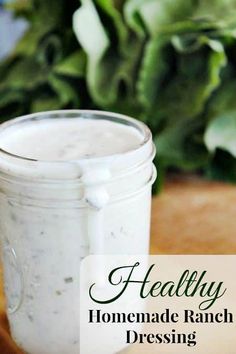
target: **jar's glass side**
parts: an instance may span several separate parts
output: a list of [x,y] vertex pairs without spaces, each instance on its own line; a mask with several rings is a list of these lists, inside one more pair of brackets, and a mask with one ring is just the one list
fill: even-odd
[[[1,217],[0,223],[1,233],[1,238],[6,241],[14,251],[16,261],[12,269],[9,265],[9,257],[4,264],[5,268],[4,275],[7,284],[12,276],[12,270],[17,279],[7,294],[11,305],[14,311],[9,311],[8,316],[13,337],[20,347],[26,351],[35,354],[42,352],[46,354],[63,353],[67,352],[74,354],[79,352],[79,277],[80,261],[91,251],[88,236],[88,225],[91,209],[84,201],[84,185],[82,180],[75,174],[73,179],[56,178],[52,177],[40,179],[34,172],[38,165],[45,169],[44,161],[26,161],[22,158],[10,157],[11,163],[27,169],[27,176],[14,174],[10,171],[2,170],[2,162],[5,157],[5,153],[0,151],[0,187],[3,198],[0,199]],[[136,151],[121,155],[116,160],[117,168],[112,175],[112,179],[103,184],[111,198],[103,210],[103,238],[104,254],[147,254],[149,248],[151,198],[151,185],[155,176],[152,163],[153,151],[151,136],[147,133],[144,139],[145,143]],[[23,278],[23,297],[19,303],[15,301],[20,293],[17,284],[19,277],[19,268]],[[64,172],[63,168],[51,163],[52,171],[60,177],[60,173]],[[55,118],[60,117],[63,112],[54,113]],[[68,115],[77,116],[77,112],[68,112]],[[64,164],[66,168],[72,164]],[[148,132],[147,128],[143,129]]]
[[[64,352],[77,353],[79,349],[78,335],[79,331],[79,274],[80,260],[89,254],[89,245],[87,237],[87,220],[88,214],[86,209],[80,210],[72,208],[62,209],[20,206],[12,203],[5,212],[5,222],[2,233],[7,236],[16,254],[23,273],[24,281],[24,297],[20,307],[16,312],[9,314],[12,335],[17,343],[26,351],[32,353],[42,352],[46,349],[45,353],[50,354]],[[147,254],[149,249],[151,194],[151,186],[149,185],[140,193],[132,197],[110,205],[104,210],[104,254]],[[8,282],[8,273],[6,272],[5,277]]]

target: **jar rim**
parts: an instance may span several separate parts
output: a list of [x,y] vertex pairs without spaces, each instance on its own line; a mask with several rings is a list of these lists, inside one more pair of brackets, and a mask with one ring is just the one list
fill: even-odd
[[[30,114],[14,118],[1,124],[0,125],[0,133],[9,128],[15,125],[23,123],[29,121],[39,121],[45,119],[77,118],[100,120],[106,120],[111,121],[125,125],[130,126],[138,130],[142,135],[143,139],[140,143],[140,145],[125,152],[122,152],[123,157],[124,156],[139,150],[147,143],[152,139],[152,135],[150,130],[144,123],[124,114],[117,113],[106,111],[98,110],[74,109],[72,110],[54,110],[35,113]],[[0,147],[0,155],[12,158],[16,161],[22,161],[29,162],[37,164],[43,163],[52,164],[62,164],[66,165],[74,162],[91,161],[96,161],[107,157],[119,155],[121,154],[117,153],[101,156],[79,158],[75,160],[70,159],[66,160],[48,160],[31,158],[24,156],[12,153]]]

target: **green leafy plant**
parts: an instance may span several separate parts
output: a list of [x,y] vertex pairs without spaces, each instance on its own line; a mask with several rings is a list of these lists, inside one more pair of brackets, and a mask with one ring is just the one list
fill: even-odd
[[21,0],[10,4],[16,16],[24,16],[29,23],[29,28],[9,57],[0,64],[0,105],[1,121],[18,115],[42,110],[72,108],[95,108],[115,111],[131,115],[147,123],[151,128],[157,149],[157,161],[159,174],[163,177],[167,170],[194,171],[213,178],[236,182],[236,102],[235,98],[236,84],[236,0],[218,0],[213,2],[209,0],[86,0],[77,1],[53,0],[48,1],[32,0]]

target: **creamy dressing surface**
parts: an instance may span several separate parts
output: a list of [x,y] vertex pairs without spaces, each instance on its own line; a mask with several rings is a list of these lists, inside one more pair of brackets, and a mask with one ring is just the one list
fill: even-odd
[[130,126],[126,126],[122,124],[105,120],[100,120],[76,118],[46,119],[24,123],[4,129],[0,135],[0,148],[15,155],[33,159],[49,161],[62,161],[75,160],[93,157],[101,157],[110,155],[119,154],[138,148],[142,142],[143,138],[141,134],[138,130]]
[[[53,185],[53,179],[48,186],[37,182],[35,171],[41,163],[37,162],[27,168],[27,180],[18,184],[1,182],[4,193],[0,194],[0,210],[3,221],[0,225],[4,257],[5,286],[9,309],[9,318],[12,335],[20,347],[30,354],[79,354],[79,284],[80,262],[87,254],[147,254],[149,245],[151,186],[154,177],[152,161],[153,148],[151,137],[144,147],[144,135],[139,130],[131,126],[105,120],[76,118],[47,119],[19,122],[0,130],[0,148],[19,156],[49,162],[40,166],[40,176],[47,176],[49,168],[55,169],[55,161],[72,161],[80,170],[80,184],[76,187],[71,187],[71,182],[62,178],[59,184]],[[20,164],[6,154],[0,158],[0,171],[14,172],[14,176],[20,175],[25,162],[23,159]],[[110,172],[109,157],[119,154],[119,159],[115,159],[116,169]],[[78,199],[76,204],[64,204],[63,200]],[[125,175],[125,168],[140,166],[131,172]],[[114,352],[123,349],[114,343]],[[120,168],[123,172],[122,177],[116,178]],[[121,198],[115,203],[113,199],[116,194]],[[131,150],[132,154],[123,154]]]

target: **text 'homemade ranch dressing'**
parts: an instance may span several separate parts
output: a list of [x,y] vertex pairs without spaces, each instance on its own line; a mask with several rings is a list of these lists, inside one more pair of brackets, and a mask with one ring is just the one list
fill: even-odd
[[150,132],[145,125],[130,118],[105,112],[73,111],[61,111],[37,114],[13,120],[0,126],[0,204],[2,220],[0,224],[3,249],[5,288],[9,310],[9,317],[12,334],[18,345],[26,351],[33,354],[63,354],[67,352],[71,354],[79,352],[79,282],[80,260],[89,254],[147,254],[149,245],[151,186],[155,176],[152,162],[154,151]]

